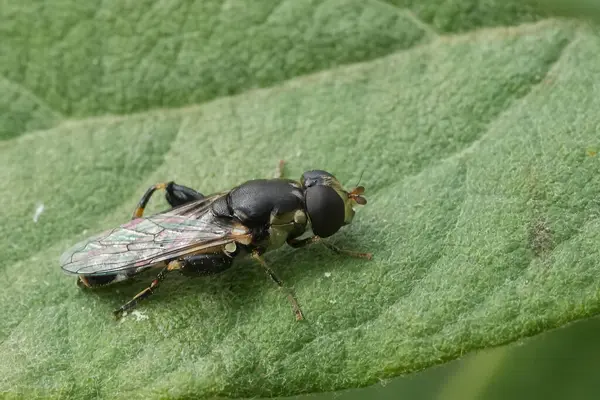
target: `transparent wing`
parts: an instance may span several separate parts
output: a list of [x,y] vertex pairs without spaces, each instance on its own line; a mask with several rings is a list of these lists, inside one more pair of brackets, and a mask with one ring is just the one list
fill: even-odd
[[167,260],[214,246],[225,244],[246,233],[239,231],[240,226],[231,221],[216,217],[210,211],[209,206],[220,194],[178,207],[172,210],[145,218],[135,219],[119,227],[94,236],[75,245],[61,256],[60,261],[63,271],[74,274],[100,275],[131,269],[137,272]]

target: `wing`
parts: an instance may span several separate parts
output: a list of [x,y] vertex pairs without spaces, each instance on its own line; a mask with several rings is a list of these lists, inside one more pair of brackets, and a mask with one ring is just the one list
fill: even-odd
[[64,271],[71,274],[102,275],[133,268],[135,273],[160,263],[187,254],[211,247],[228,243],[250,232],[234,221],[216,217],[210,211],[210,206],[214,200],[223,194],[219,194],[184,205],[163,213],[144,218],[135,219],[119,227],[94,236],[75,245],[61,256],[60,262]]

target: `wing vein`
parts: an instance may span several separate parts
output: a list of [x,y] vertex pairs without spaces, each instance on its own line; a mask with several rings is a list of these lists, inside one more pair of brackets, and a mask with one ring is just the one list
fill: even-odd
[[227,244],[235,240],[233,230],[236,221],[215,216],[212,212],[210,205],[225,193],[219,193],[146,218],[137,218],[114,229],[101,233],[75,245],[61,256],[61,264],[64,271],[72,274],[103,275],[125,270],[134,273],[191,253]]

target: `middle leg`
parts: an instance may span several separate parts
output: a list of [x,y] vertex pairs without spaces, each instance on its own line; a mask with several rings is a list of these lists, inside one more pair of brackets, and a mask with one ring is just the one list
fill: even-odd
[[265,260],[257,252],[253,252],[252,257],[259,262],[273,281],[278,285],[280,289],[287,291],[286,295],[291,304],[296,317],[297,322],[304,319],[302,311],[291,289],[285,287],[282,281],[267,264]]

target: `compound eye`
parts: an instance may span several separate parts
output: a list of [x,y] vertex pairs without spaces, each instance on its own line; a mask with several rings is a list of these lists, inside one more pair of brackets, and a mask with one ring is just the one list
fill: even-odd
[[338,231],[344,224],[345,216],[345,206],[344,202],[338,193],[332,187],[319,185],[307,188],[305,192],[305,199],[307,212],[311,221],[313,233],[320,237],[327,237],[332,235]]

